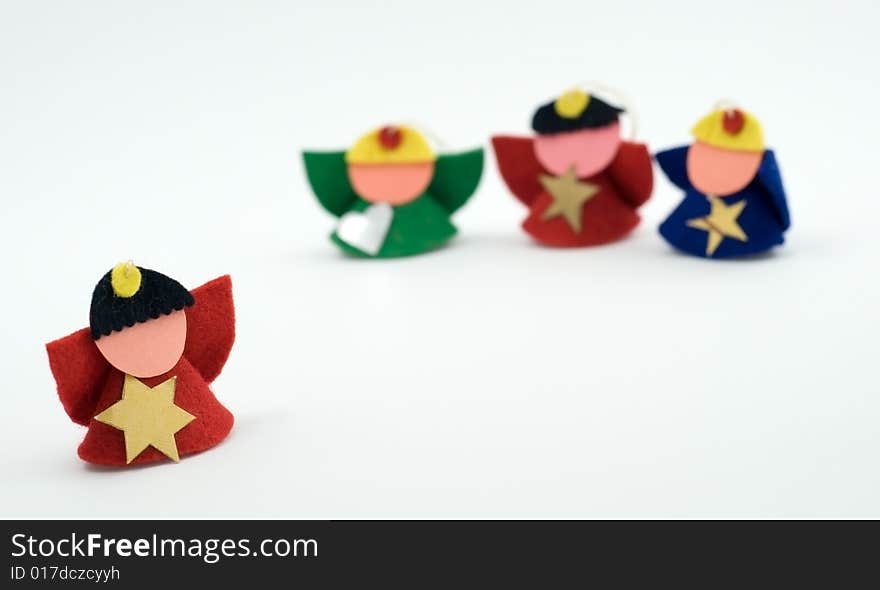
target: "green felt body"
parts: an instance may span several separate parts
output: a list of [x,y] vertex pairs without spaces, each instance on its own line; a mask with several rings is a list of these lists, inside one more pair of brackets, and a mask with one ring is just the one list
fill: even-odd
[[[423,253],[438,248],[454,236],[457,230],[450,221],[448,212],[427,192],[417,199],[404,205],[393,207],[394,213],[390,227],[380,250],[374,255],[367,254],[340,239],[334,231],[331,237],[332,241],[349,254],[363,257],[386,258],[408,256]],[[368,208],[371,204],[359,198],[350,210],[360,212]]]
[[[335,231],[331,237],[332,241],[345,251],[353,255],[364,257],[385,258],[408,256],[423,253],[440,247],[456,233],[456,229],[450,221],[450,215],[466,203],[475,191],[481,177],[483,164],[483,150],[479,148],[465,152],[439,156],[435,163],[435,171],[431,183],[424,193],[412,202],[394,207],[394,215],[387,235],[379,252],[373,256],[359,250],[339,239]],[[308,179],[315,194],[322,206],[337,218],[349,211],[362,212],[371,205],[357,196],[349,181],[344,152],[305,152],[303,155]]]

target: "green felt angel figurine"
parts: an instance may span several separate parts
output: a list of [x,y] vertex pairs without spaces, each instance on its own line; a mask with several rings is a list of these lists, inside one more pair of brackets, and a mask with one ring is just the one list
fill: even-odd
[[480,179],[483,165],[483,152],[481,148],[455,154],[436,155],[423,135],[413,128],[405,126],[385,126],[363,136],[346,152],[304,152],[304,161],[309,182],[321,205],[339,219],[331,238],[344,252],[361,257],[388,258],[419,254],[441,247],[457,232],[449,217],[473,195]]

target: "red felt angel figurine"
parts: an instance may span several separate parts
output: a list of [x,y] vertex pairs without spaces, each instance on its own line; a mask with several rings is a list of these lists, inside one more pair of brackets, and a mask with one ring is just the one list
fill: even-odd
[[569,247],[598,245],[620,239],[631,231],[641,220],[635,210],[650,198],[653,183],[652,160],[646,145],[621,140],[619,115],[625,111],[579,89],[567,92],[554,101],[541,106],[534,114],[532,126],[537,135],[533,137],[493,136],[492,141],[501,175],[514,195],[531,210],[522,227],[536,240],[548,246]]
[[233,426],[233,416],[215,397],[209,387],[226,362],[234,340],[234,312],[230,276],[222,276],[190,292],[175,280],[154,271],[126,263],[118,264],[99,281],[92,296],[90,326],[46,345],[62,406],[73,421],[89,428],[77,454],[88,463],[116,466],[156,462],[168,458],[172,460],[213,447],[226,437]]

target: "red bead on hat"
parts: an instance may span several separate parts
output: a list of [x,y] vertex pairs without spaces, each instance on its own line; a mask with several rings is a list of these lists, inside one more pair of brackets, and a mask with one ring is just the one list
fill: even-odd
[[399,146],[402,140],[402,134],[400,128],[393,126],[385,126],[380,129],[378,136],[379,142],[382,147],[387,150],[394,150]]
[[738,109],[725,110],[722,122],[723,128],[729,135],[737,135],[743,128],[745,121],[744,113]]

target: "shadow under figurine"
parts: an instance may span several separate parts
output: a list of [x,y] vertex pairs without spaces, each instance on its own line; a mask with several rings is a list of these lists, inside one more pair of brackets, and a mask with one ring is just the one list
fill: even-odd
[[106,274],[94,289],[90,313],[90,326],[46,345],[50,364],[64,409],[73,421],[89,428],[77,452],[88,463],[113,466],[150,463],[203,451],[220,443],[232,429],[234,417],[216,398],[208,386],[220,373],[230,353],[235,334],[231,278],[225,275],[189,292],[178,282],[157,272],[123,262]]
[[422,134],[409,126],[386,126],[364,135],[346,152],[303,152],[305,167],[310,184],[322,207],[340,219],[331,238],[343,251],[356,256],[380,258],[400,257],[424,253],[444,245],[457,232],[449,218],[474,194],[482,173],[483,152],[480,148],[456,154],[436,155]]
[[501,175],[512,193],[529,208],[529,215],[522,224],[525,231],[541,244],[558,247],[577,247],[604,244],[622,238],[638,225],[640,218],[636,210],[650,198],[653,184],[652,160],[646,145],[621,140],[619,116],[623,110],[581,90],[573,90],[538,108],[533,117],[532,126],[537,135],[533,137],[493,136],[492,141]]
[[728,258],[762,253],[784,242],[783,234],[790,226],[790,217],[781,176],[773,151],[765,148],[761,126],[754,116],[740,109],[717,109],[699,121],[691,131],[695,139],[693,144],[656,153],[656,160],[670,181],[686,193],[684,200],[660,226],[659,232],[667,242],[680,251],[706,258]]

